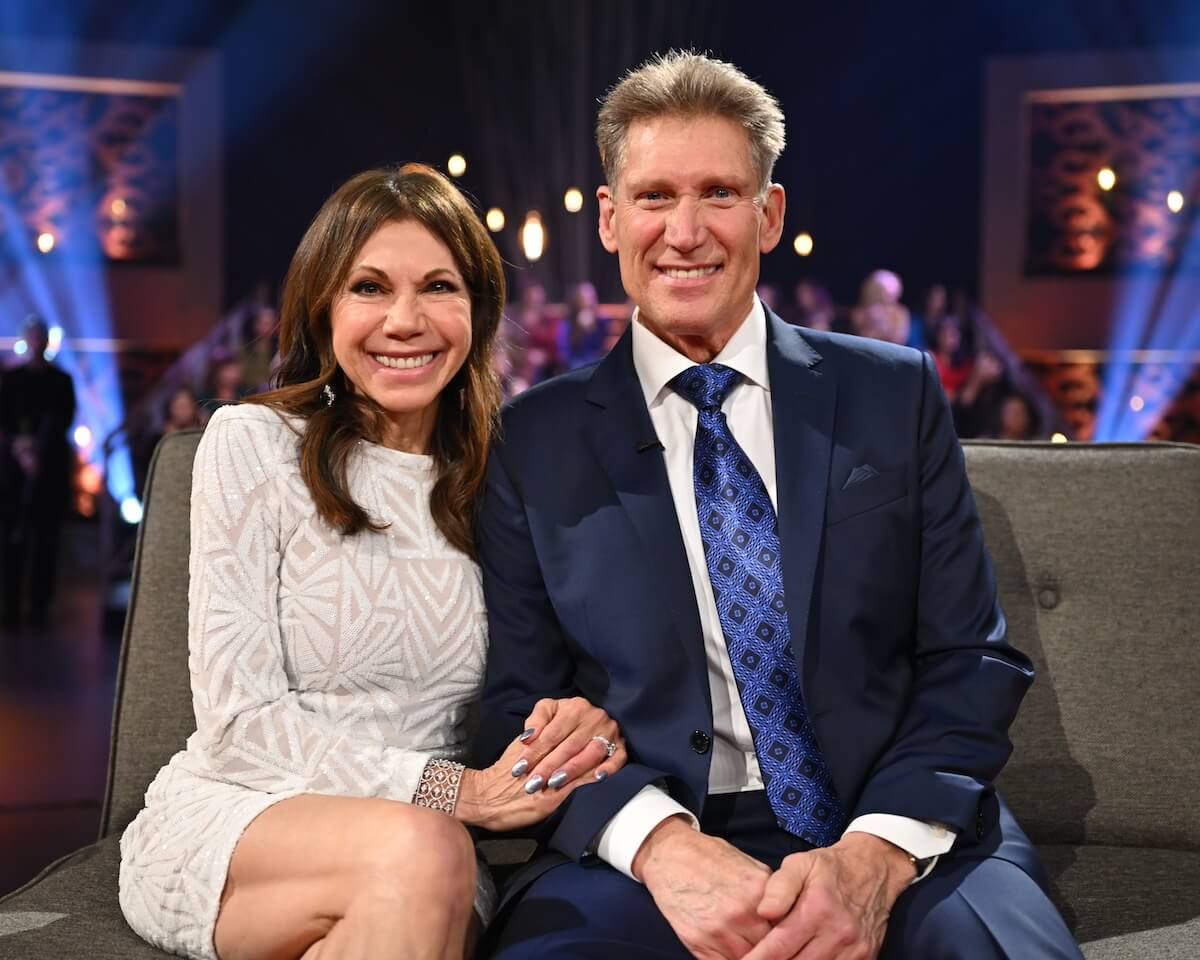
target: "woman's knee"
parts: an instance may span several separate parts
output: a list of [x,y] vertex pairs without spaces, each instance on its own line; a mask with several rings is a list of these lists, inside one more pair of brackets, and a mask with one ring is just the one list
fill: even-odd
[[458,900],[474,897],[477,867],[473,842],[464,825],[444,814],[405,804],[390,803],[378,812],[378,820],[366,861],[367,873],[375,889],[403,891],[407,896],[415,886],[433,898],[444,897]]

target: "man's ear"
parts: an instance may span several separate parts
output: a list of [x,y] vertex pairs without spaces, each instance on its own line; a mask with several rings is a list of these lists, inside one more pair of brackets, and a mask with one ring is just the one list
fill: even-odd
[[763,203],[763,225],[760,235],[760,253],[765,254],[770,252],[778,245],[783,231],[786,200],[784,188],[780,184],[772,183],[768,188]]
[[610,253],[617,253],[618,247],[613,222],[616,211],[615,202],[612,191],[608,185],[601,185],[596,192],[599,210],[598,232],[603,246]]

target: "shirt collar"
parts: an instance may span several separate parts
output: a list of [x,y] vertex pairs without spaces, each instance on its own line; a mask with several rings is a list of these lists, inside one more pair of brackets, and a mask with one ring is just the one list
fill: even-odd
[[[636,307],[631,318],[633,361],[649,409],[661,402],[669,381],[695,363],[656,336],[639,321],[639,312]],[[750,312],[723,349],[713,360],[737,371],[747,381],[769,392],[766,351],[766,315],[760,300],[756,297]]]

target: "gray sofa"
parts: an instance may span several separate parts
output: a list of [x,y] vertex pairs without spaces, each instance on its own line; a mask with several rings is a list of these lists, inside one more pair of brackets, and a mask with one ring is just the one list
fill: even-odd
[[[1012,639],[1036,662],[1039,677],[1013,729],[1017,750],[999,782],[1012,807],[1041,850],[1059,903],[1090,960],[1196,960],[1200,949],[1200,664],[1200,448],[1173,444],[1092,446],[966,444],[968,469],[995,562]],[[92,958],[130,960],[165,956],[138,939],[123,922],[116,897],[119,834],[140,808],[146,784],[193,729],[186,661],[187,523],[191,464],[199,434],[182,432],[163,440],[152,463],[118,680],[108,787],[98,842],[53,864],[31,883],[0,901],[0,959]]]

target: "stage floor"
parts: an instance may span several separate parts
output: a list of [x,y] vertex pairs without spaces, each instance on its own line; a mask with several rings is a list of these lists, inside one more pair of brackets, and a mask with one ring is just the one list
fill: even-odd
[[60,583],[49,625],[43,628],[0,629],[0,896],[23,884],[56,858],[96,839],[105,785],[119,636],[105,636],[102,630],[100,577],[96,562],[95,525],[68,525],[64,533]]

